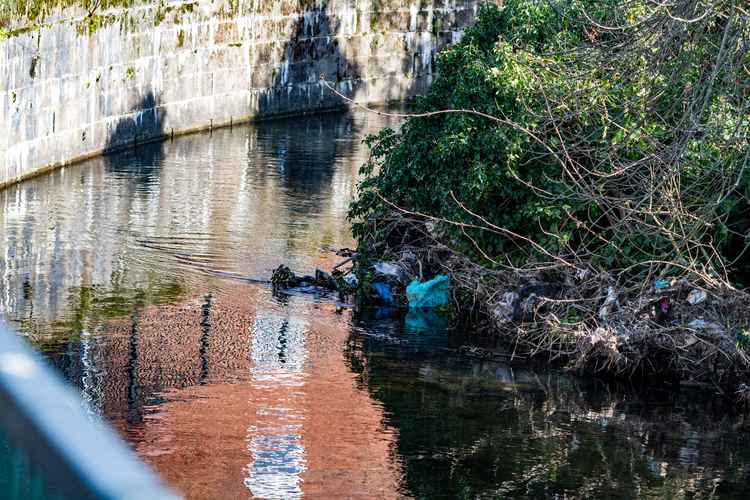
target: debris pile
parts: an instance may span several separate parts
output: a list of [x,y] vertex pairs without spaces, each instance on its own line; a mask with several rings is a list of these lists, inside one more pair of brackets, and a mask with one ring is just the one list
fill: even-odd
[[634,276],[626,281],[591,267],[561,265],[555,268],[525,270],[516,268],[496,270],[485,268],[435,242],[431,245],[403,237],[406,242],[373,251],[364,245],[359,251],[342,254],[347,258],[328,273],[318,270],[314,276],[297,276],[285,265],[274,270],[272,282],[278,288],[313,286],[338,292],[343,299],[352,299],[360,306],[383,306],[416,310],[424,308],[441,311],[451,306],[459,319],[471,323],[477,332],[497,336],[511,347],[514,357],[544,359],[576,370],[612,376],[666,381],[714,388],[727,395],[750,401],[750,296],[744,292],[682,277]]
[[272,285],[276,290],[309,287],[317,287],[328,290],[336,290],[337,286],[336,282],[330,274],[320,270],[316,270],[314,276],[305,275],[303,276],[297,276],[288,266],[281,265],[273,271],[271,278]]
[[[420,279],[414,289],[437,286],[440,281],[450,283],[449,298],[459,319],[472,325],[478,333],[496,336],[506,343],[515,356],[545,360],[576,370],[623,378],[649,378],[650,382],[668,382],[709,387],[729,396],[750,398],[750,297],[747,293],[689,273],[678,276],[654,276],[644,272],[607,272],[579,262],[526,268],[503,266],[493,269],[479,265],[443,243],[427,223],[411,219],[406,229],[396,223],[389,234],[394,236],[377,247],[370,242],[369,257],[388,261],[399,267],[401,275],[410,277],[441,276],[438,282]],[[361,243],[360,254],[368,254],[367,241]],[[405,292],[408,297],[412,285],[408,285]]]
[[[413,255],[404,255],[400,262],[382,261],[369,262],[350,251],[344,253],[340,251],[336,254],[348,256],[345,260],[334,266],[329,274],[316,268],[314,276],[307,275],[298,276],[287,266],[281,265],[272,272],[271,282],[275,290],[305,289],[310,287],[338,292],[342,299],[353,298],[361,305],[380,306],[415,309],[446,309],[450,301],[450,278],[445,275],[438,275],[424,281],[420,268],[419,277],[413,272],[409,262],[414,260]],[[345,269],[344,264],[353,264]]]

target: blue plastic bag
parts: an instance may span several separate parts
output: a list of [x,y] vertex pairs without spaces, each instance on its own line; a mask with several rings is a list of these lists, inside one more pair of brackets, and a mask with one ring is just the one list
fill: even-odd
[[410,308],[434,308],[448,305],[450,299],[449,295],[450,289],[450,279],[445,275],[438,275],[438,276],[426,282],[412,281],[406,289],[406,293]]
[[372,286],[377,295],[384,303],[389,304],[393,304],[395,300],[393,294],[390,284],[383,283],[377,282],[379,283],[373,283]]
[[657,290],[667,289],[670,285],[669,281],[668,281],[664,279],[656,279],[654,283],[654,288]]

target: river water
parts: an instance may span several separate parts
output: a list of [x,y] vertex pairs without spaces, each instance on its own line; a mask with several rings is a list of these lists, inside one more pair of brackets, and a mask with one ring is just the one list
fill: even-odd
[[79,391],[85,411],[104,416],[156,471],[188,498],[747,498],[750,494],[750,424],[710,394],[645,390],[570,377],[562,373],[465,358],[456,354],[468,333],[447,330],[441,317],[388,317],[377,311],[356,314],[333,298],[306,294],[275,296],[263,281],[281,262],[304,274],[339,261],[330,250],[353,245],[345,218],[347,204],[355,193],[358,168],[366,158],[363,136],[396,122],[376,115],[356,112],[281,120],[188,136],[68,167],[0,192],[0,313],[23,333]]

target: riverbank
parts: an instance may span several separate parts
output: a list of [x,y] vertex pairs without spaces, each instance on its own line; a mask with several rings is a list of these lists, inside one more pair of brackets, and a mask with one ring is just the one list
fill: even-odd
[[750,88],[744,68],[750,47],[748,18],[730,2],[714,3],[693,23],[694,3],[684,0],[668,7],[621,1],[552,4],[516,0],[485,6],[460,43],[441,53],[437,80],[401,129],[383,131],[367,140],[372,152],[349,215],[366,269],[371,261],[385,260],[400,266],[409,279],[427,280],[443,274],[450,278],[455,313],[483,330],[506,340],[516,354],[610,376],[707,386],[731,398],[744,399],[750,379],[748,341],[750,323],[746,250],[750,241],[750,127],[745,98]]
[[[365,288],[380,280],[371,262],[386,262],[397,270],[402,286],[394,285],[395,303],[406,307],[405,286],[414,280],[424,282],[440,275],[450,277],[452,320],[481,337],[495,337],[511,354],[510,359],[538,361],[578,372],[613,378],[644,381],[648,384],[675,384],[707,388],[737,402],[745,402],[750,378],[749,295],[744,291],[714,287],[704,282],[635,275],[629,282],[590,266],[548,266],[544,270],[528,269],[499,270],[481,266],[451,248],[434,233],[435,222],[425,217],[417,219],[394,213],[392,223],[384,232],[398,237],[377,243],[361,242],[358,251],[363,264],[355,264],[353,271],[364,278]],[[378,296],[375,292],[359,290],[366,304]]]

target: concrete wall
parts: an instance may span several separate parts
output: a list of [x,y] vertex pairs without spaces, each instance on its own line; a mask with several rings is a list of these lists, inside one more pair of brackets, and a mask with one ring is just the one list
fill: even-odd
[[0,42],[0,187],[51,168],[132,144],[175,134],[283,114],[311,112],[342,106],[345,102],[320,84],[321,73],[343,93],[362,102],[376,103],[403,99],[424,90],[432,82],[436,51],[460,38],[464,28],[473,21],[480,0],[164,0],[145,2],[126,9],[111,9],[89,19],[80,8],[67,8],[30,30]]

